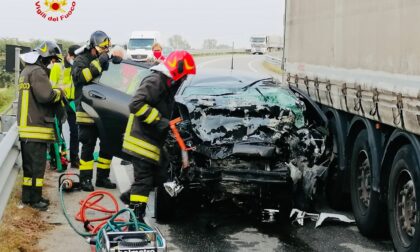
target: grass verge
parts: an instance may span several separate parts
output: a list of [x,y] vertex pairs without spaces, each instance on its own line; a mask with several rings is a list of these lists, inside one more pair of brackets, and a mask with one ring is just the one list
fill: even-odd
[[283,75],[283,72],[281,68],[281,67],[271,64],[265,61],[263,63],[264,68],[268,69],[268,70],[276,73],[281,75],[282,73]]
[[46,222],[43,219],[40,212],[29,207],[20,208],[21,189],[21,185],[20,181],[22,180],[21,175],[19,175],[0,224],[0,251],[8,251],[12,252],[16,251],[23,252],[34,252],[43,251],[35,245],[38,244],[38,240],[42,237],[43,233],[53,228],[53,225]]
[[15,98],[15,94],[16,90],[14,86],[12,85],[11,87],[7,88],[0,88],[0,114],[12,103]]

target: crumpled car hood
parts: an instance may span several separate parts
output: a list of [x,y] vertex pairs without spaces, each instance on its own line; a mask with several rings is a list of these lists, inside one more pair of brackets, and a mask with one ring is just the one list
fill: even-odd
[[217,145],[231,144],[241,142],[260,142],[273,143],[280,138],[285,126],[290,127],[302,128],[305,124],[303,114],[305,110],[304,104],[289,90],[272,85],[268,85],[257,88],[251,88],[247,90],[229,94],[219,95],[196,96],[192,95],[183,98],[181,102],[187,107],[193,131],[204,143],[212,146]]

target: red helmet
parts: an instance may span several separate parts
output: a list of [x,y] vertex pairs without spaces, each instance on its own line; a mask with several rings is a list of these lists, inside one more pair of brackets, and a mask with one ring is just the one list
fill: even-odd
[[175,51],[169,54],[167,58],[163,62],[166,67],[169,71],[171,75],[173,80],[176,81],[189,74],[195,74],[196,72],[196,68],[194,60],[192,55],[186,51],[182,50],[178,51]]

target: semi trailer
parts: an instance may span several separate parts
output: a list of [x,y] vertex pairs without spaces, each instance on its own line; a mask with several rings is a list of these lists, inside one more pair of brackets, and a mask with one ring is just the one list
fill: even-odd
[[362,234],[369,237],[376,236],[389,230],[396,251],[420,251],[420,26],[416,25],[420,11],[420,1],[408,1],[354,0],[350,1],[334,0],[313,1],[309,0],[285,0],[285,43],[283,57],[284,73],[283,82],[302,90],[321,106],[328,120],[336,164],[329,172],[326,187],[327,199],[334,208],[343,208],[350,201],[358,228]]

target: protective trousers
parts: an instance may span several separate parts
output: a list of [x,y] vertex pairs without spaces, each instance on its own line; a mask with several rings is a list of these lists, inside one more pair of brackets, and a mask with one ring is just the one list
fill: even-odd
[[27,142],[21,141],[22,160],[23,172],[22,197],[22,202],[26,204],[37,203],[41,200],[42,196],[42,192],[46,162],[47,143],[33,142]]
[[[58,157],[58,160],[56,154],[55,143],[50,143],[49,145],[49,149],[50,163],[51,169],[57,169],[57,162],[61,162],[61,157]],[[59,122],[58,127],[60,132],[62,132],[62,124],[60,123]],[[58,146],[58,152],[59,154],[64,146]],[[63,167],[64,170],[68,168],[67,167]],[[59,156],[61,156],[60,153]],[[65,144],[64,142],[63,144]]]
[[79,160],[78,156],[79,152],[79,151],[78,128],[76,122],[76,114],[71,108],[67,107],[67,121],[69,126],[70,132],[70,160],[71,162],[75,162]]
[[166,151],[162,150],[161,153],[160,165],[156,165],[145,159],[134,157],[132,158],[132,162],[134,170],[134,181],[131,186],[130,193],[130,205],[135,205],[141,203],[147,204],[150,191],[156,186],[165,182],[167,177],[169,164],[168,161],[168,155]]
[[[80,180],[86,180],[88,179],[92,180],[93,173],[94,159],[94,152],[97,140],[99,136],[98,130],[94,124],[90,125],[79,125],[79,140],[82,144],[81,152],[80,165],[79,169],[80,173]],[[97,181],[103,179],[108,178],[110,173],[110,168],[112,156],[102,151],[103,148],[100,148],[99,156],[98,160],[97,169]],[[99,146],[102,147],[102,141]]]

